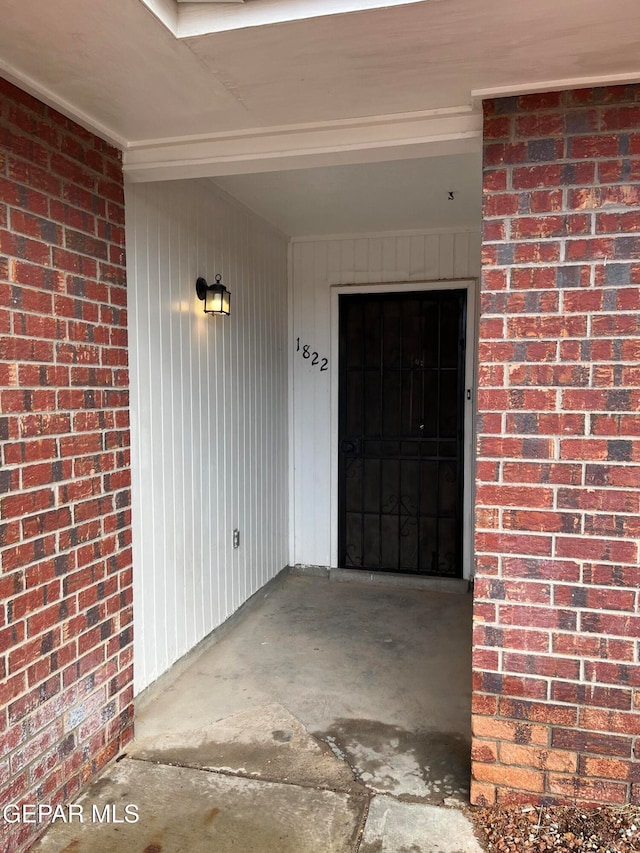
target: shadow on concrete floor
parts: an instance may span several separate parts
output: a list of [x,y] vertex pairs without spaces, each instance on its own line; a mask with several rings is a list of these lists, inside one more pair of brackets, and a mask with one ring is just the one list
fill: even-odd
[[262,853],[386,853],[478,850],[467,820],[459,810],[434,805],[460,806],[468,802],[470,734],[471,595],[330,581],[325,578],[290,576],[255,598],[235,626],[197,658],[181,674],[149,691],[137,716],[136,739],[124,760],[108,770],[84,798],[87,816],[95,806],[137,804],[138,822],[101,824],[91,821],[52,828],[35,849],[43,853],[122,852],[175,853],[179,851],[258,851]]

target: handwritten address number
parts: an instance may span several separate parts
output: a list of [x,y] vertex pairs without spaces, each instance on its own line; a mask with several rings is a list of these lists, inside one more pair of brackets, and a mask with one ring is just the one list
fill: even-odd
[[311,359],[311,365],[314,366],[320,365],[319,369],[322,372],[328,370],[328,358],[321,358],[317,352],[310,350],[310,344],[301,344],[299,336],[296,342],[296,352],[301,352],[303,359]]

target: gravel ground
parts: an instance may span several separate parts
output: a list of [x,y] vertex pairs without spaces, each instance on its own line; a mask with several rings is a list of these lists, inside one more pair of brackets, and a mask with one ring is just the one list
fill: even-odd
[[640,849],[640,809],[635,807],[590,809],[571,807],[529,807],[493,808],[473,809],[472,816],[480,843],[491,853],[515,852],[540,853],[544,851],[598,853],[638,853]]

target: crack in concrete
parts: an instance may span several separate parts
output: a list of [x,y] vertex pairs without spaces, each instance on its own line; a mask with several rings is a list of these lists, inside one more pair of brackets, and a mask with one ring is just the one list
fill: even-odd
[[365,785],[363,791],[354,790],[346,791],[339,787],[315,784],[308,784],[280,779],[276,780],[256,774],[224,768],[207,768],[196,764],[147,758],[133,755],[126,756],[131,760],[156,766],[175,767],[199,771],[204,773],[273,784],[277,784],[309,790],[326,791],[347,796],[351,796],[360,799],[371,799],[372,793]]

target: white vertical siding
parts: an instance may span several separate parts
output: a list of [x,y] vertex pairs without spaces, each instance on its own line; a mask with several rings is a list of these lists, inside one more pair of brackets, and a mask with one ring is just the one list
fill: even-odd
[[[219,193],[207,181],[129,185],[126,198],[129,280],[133,486],[133,522],[136,692],[144,688],[234,611],[261,586],[288,563],[287,240],[247,210]],[[218,272],[233,296],[231,317],[205,317],[195,293],[195,278],[201,274],[211,281]],[[232,549],[232,529],[240,528],[240,549]]]
[[292,504],[293,546],[292,563],[328,566],[332,561],[331,544],[332,500],[330,474],[332,467],[331,424],[331,370],[321,372],[295,352],[296,339],[307,344],[322,357],[329,357],[331,345],[331,286],[388,282],[398,283],[477,278],[480,273],[480,232],[466,230],[457,232],[421,233],[348,238],[296,240],[292,248],[292,278],[293,398],[291,423],[294,467]]

